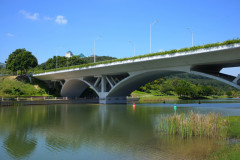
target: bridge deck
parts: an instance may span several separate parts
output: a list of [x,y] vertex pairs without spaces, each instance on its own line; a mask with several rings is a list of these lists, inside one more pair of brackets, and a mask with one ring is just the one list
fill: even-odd
[[104,75],[114,75],[122,73],[130,72],[134,72],[146,70],[159,70],[157,69],[166,70],[170,68],[174,68],[186,66],[190,66],[196,70],[207,71],[212,70],[214,74],[220,70],[225,67],[233,67],[240,66],[240,42],[235,44],[227,45],[216,47],[185,52],[181,52],[169,55],[161,55],[141,58],[133,60],[129,60],[105,64],[101,64],[94,66],[64,70],[53,72],[49,72],[38,74],[34,74],[33,76],[40,79],[45,80],[60,80],[68,78],[75,78],[91,76]]

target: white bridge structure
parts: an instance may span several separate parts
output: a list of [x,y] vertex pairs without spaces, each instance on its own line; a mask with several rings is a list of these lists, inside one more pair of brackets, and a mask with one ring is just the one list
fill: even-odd
[[159,55],[129,60],[115,62],[104,64],[100,64],[93,66],[63,70],[59,71],[42,73],[32,75],[36,78],[47,81],[58,81],[62,84],[61,95],[63,96],[72,97],[79,96],[84,92],[86,88],[91,87],[96,92],[99,97],[99,103],[103,104],[110,103],[126,103],[126,96],[143,85],[154,80],[166,75],[182,72],[199,75],[218,80],[234,87],[240,89],[240,74],[236,77],[220,73],[222,68],[235,67],[240,67],[240,43],[236,43],[234,44],[226,45],[184,52],[178,52],[173,54]]

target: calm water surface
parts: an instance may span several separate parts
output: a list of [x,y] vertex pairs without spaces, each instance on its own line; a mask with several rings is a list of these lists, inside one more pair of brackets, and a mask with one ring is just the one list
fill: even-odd
[[[66,105],[27,106],[17,107],[0,107],[0,160],[11,159],[32,159],[36,160],[49,159],[104,159],[102,160],[112,159],[205,159],[206,155],[216,150],[220,147],[227,144],[225,142],[218,141],[205,138],[200,138],[182,139],[177,136],[160,135],[156,130],[156,121],[160,115],[174,114],[173,104],[136,104],[136,106],[130,105],[89,105],[75,104],[71,105]],[[240,116],[240,101],[237,99],[233,101],[226,100],[222,101],[203,101],[199,105],[196,100],[186,104],[177,104],[178,107],[177,112],[186,113],[191,110],[202,113],[212,112],[221,113],[223,116],[234,115]]]

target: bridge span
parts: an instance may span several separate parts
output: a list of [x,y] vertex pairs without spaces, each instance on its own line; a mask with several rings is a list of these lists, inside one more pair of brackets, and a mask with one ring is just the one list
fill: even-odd
[[59,71],[42,73],[32,75],[36,78],[47,81],[58,81],[62,84],[61,95],[71,97],[76,96],[80,96],[89,86],[96,92],[99,97],[99,103],[105,104],[108,103],[126,103],[126,97],[133,91],[137,89],[142,85],[166,75],[182,72],[199,75],[218,80],[234,87],[240,89],[240,74],[236,77],[220,73],[222,68],[233,67],[240,67],[240,43],[236,43],[234,44],[226,45],[184,52],[179,52],[172,54],[154,56],[115,62],[104,64],[100,64],[93,66],[78,68],[63,70]]

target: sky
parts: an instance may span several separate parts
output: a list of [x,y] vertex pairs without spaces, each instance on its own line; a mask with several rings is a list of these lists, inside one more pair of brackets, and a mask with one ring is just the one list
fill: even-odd
[[[96,55],[103,56],[110,56],[118,58],[129,57],[134,56],[134,44],[135,46],[135,54],[140,55],[150,53],[150,26],[156,19],[159,22],[152,24],[152,52],[164,51],[174,49],[178,49],[192,46],[192,31],[194,45],[201,45],[211,43],[219,42],[235,38],[240,38],[240,0],[86,0],[41,0],[37,1],[33,0],[0,0],[0,62],[5,62],[9,55],[17,49],[24,48],[32,53],[38,60],[39,65],[55,55],[64,56],[67,51],[71,51],[76,55],[82,53],[86,56],[93,55],[94,49],[94,39]],[[235,68],[231,69],[226,69],[222,72],[234,75],[240,74],[240,68]]]

